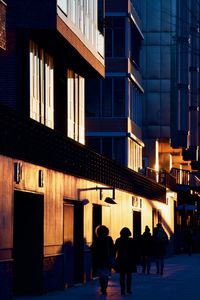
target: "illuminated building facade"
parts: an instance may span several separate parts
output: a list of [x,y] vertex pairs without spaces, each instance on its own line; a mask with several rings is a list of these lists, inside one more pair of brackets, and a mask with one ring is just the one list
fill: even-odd
[[[85,123],[85,82],[88,77],[104,78],[105,72],[104,45],[104,1],[50,1],[8,0],[7,4],[6,35],[6,49],[0,52],[0,140],[0,213],[0,299],[11,299],[12,295],[31,294],[40,294],[91,280],[91,255],[89,248],[93,240],[96,226],[102,223],[109,227],[111,236],[116,240],[122,227],[128,226],[135,237],[141,234],[147,224],[152,230],[157,221],[163,220],[169,236],[173,236],[174,230],[173,214],[174,210],[174,196],[166,198],[166,186],[151,180],[135,171],[128,163],[125,167],[95,152],[86,146],[84,133]],[[126,91],[142,92],[141,79],[130,59],[127,57],[120,62],[134,69],[127,77],[123,74]],[[142,147],[139,128],[137,136],[135,130],[130,131],[130,140]],[[134,12],[130,2],[128,2],[132,16],[122,22],[134,30],[132,20]],[[132,119],[126,116],[124,128],[137,128]],[[113,73],[108,84],[114,86],[114,71],[110,69]],[[116,1],[116,9],[123,1]],[[137,32],[139,41],[142,33]],[[140,101],[136,96],[132,101]],[[111,25],[116,21],[110,18]]]

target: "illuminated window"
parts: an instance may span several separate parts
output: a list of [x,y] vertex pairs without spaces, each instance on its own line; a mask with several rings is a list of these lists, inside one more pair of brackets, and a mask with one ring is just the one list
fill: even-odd
[[55,127],[54,126],[54,114],[53,97],[54,89],[53,91],[54,71],[53,61],[52,57],[45,52],[44,49],[40,48],[37,44],[30,40],[30,51],[29,55],[30,59],[30,117],[35,120],[51,128]]
[[85,143],[85,112],[84,114],[85,108],[85,82],[84,78],[70,70],[68,72],[67,96],[68,102],[68,120],[67,133],[68,137],[69,137],[83,144]]
[[137,143],[133,140],[132,139],[128,139],[128,167],[134,170],[135,171],[137,171],[142,168],[142,146]]

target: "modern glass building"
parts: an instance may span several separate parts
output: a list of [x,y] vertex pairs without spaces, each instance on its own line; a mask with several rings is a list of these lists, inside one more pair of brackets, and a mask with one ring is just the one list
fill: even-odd
[[[143,97],[143,140],[145,144],[144,153],[144,158],[145,166],[157,172],[164,170],[169,172],[177,179],[178,203],[191,204],[197,204],[198,196],[197,187],[199,179],[195,168],[198,164],[199,142],[199,73],[200,62],[199,57],[200,52],[199,43],[199,34],[200,8],[198,2],[186,0],[154,1],[141,1],[144,39],[142,47],[142,71],[144,92]],[[184,216],[178,213],[177,223],[184,225],[193,225],[196,206],[188,212],[188,216]]]
[[[141,63],[141,44],[143,39],[143,35],[141,29],[141,20],[140,1],[133,1],[128,0],[124,1],[106,1],[105,36],[105,48],[106,70],[106,78],[101,80],[91,79],[86,82],[86,143],[96,151],[136,171],[142,168],[142,149],[144,145],[142,141],[141,125],[142,117],[142,104],[141,96],[143,93],[142,80],[140,71]],[[87,87],[93,86],[93,89]]]

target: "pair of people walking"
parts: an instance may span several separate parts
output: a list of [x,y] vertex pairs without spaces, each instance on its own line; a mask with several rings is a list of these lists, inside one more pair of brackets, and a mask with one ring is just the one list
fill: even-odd
[[141,241],[140,245],[141,251],[142,267],[142,271],[143,273],[147,272],[147,274],[150,274],[151,262],[151,261],[153,257],[155,258],[157,274],[159,274],[163,275],[164,267],[164,259],[166,252],[166,247],[168,243],[168,237],[166,233],[163,228],[161,223],[158,223],[155,229],[154,227],[153,235],[151,235],[150,230],[151,229],[147,226],[146,225],[145,230],[141,237]]
[[[111,273],[111,268],[115,268],[120,275],[120,280],[121,294],[125,296],[125,293],[131,294],[132,274],[136,269],[136,265],[134,255],[134,242],[131,236],[130,230],[126,227],[122,228],[120,232],[120,237],[116,240],[115,245],[112,239],[109,235],[109,231],[107,227],[103,225],[97,226],[96,233],[97,237],[94,241],[91,246],[91,250],[93,253],[93,269],[96,270],[96,274],[99,278],[99,281],[102,294],[107,295],[108,280]],[[116,260],[116,263],[112,262]]]

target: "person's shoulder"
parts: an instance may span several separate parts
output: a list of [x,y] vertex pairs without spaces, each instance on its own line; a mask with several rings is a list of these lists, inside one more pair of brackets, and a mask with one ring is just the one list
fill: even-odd
[[122,238],[118,237],[115,242],[116,243],[118,243],[122,240],[120,239]]

